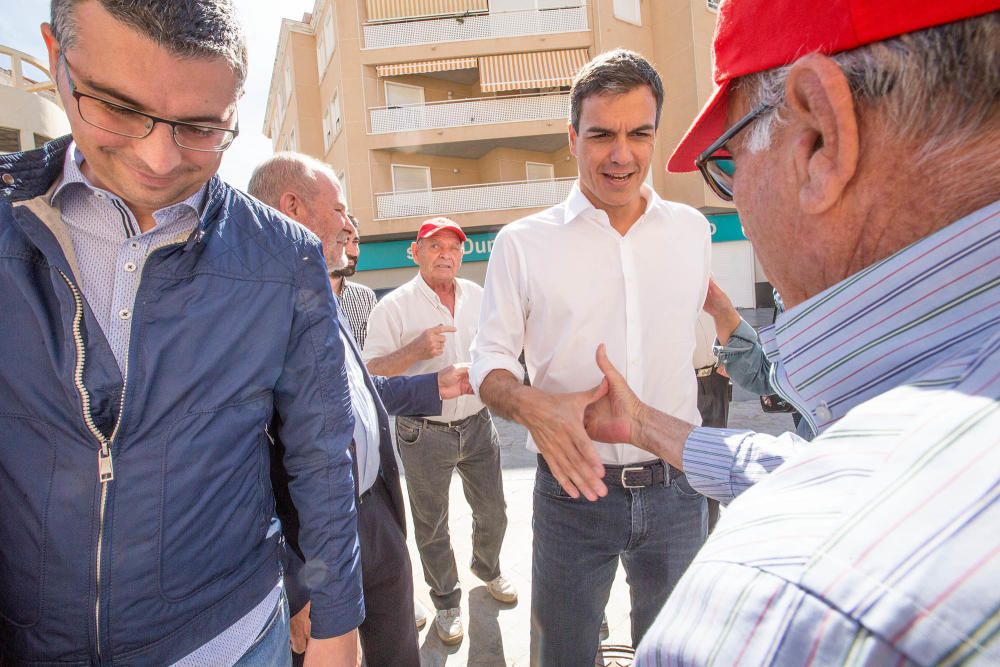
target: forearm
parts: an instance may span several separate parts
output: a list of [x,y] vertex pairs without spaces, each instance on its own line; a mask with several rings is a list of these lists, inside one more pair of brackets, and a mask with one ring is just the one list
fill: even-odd
[[683,462],[684,444],[694,428],[694,425],[643,404],[642,409],[637,415],[632,429],[634,445],[653,454],[678,469],[683,470]]
[[537,399],[542,392],[523,383],[508,371],[503,369],[494,369],[483,380],[479,389],[479,395],[482,402],[488,406],[494,414],[508,420],[516,422],[525,426],[529,425],[532,418],[530,407],[537,404]]
[[374,357],[365,363],[370,374],[389,377],[403,375],[415,362],[419,360],[413,353],[411,347],[407,345],[394,352],[378,357]]
[[308,642],[304,665],[308,667],[326,667],[330,666],[343,667],[355,667],[361,663],[361,657],[358,630],[354,629],[342,635],[323,639],[313,638]]
[[713,316],[713,320],[716,328],[716,334],[720,344],[725,345],[730,337],[740,324],[742,319],[738,312],[734,309],[730,309]]

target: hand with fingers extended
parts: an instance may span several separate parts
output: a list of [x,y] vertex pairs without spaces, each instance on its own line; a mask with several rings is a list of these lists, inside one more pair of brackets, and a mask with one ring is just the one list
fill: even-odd
[[462,395],[468,395],[474,393],[469,378],[469,363],[452,364],[438,372],[438,384],[440,399],[445,400],[458,397]]
[[644,405],[628,385],[625,379],[609,360],[607,356],[605,345],[601,344],[597,347],[596,358],[597,364],[605,377],[602,384],[608,388],[599,399],[586,407],[584,418],[584,426],[589,437],[597,441],[609,443],[632,443],[639,430],[641,416],[645,409]]
[[442,324],[426,329],[407,345],[413,359],[418,360],[422,360],[431,359],[441,355],[444,350],[446,333],[453,333],[457,331],[455,327]]
[[553,475],[570,497],[577,498],[581,495],[592,501],[607,495],[607,489],[603,482],[604,466],[584,428],[584,415],[588,405],[600,400],[607,390],[607,384],[603,383],[596,388],[580,392],[553,394],[538,391],[529,408],[523,412],[523,422],[530,432],[535,443]]

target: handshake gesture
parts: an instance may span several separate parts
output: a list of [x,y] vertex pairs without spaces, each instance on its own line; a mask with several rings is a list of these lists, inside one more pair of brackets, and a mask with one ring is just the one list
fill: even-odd
[[[609,360],[603,343],[596,350],[596,362],[604,377],[598,386],[586,391],[554,394],[527,387],[520,388],[521,398],[506,405],[501,401],[495,407],[501,414],[506,413],[528,428],[539,451],[564,490],[574,499],[582,495],[592,502],[608,493],[603,480],[604,466],[591,441],[634,444],[680,469],[684,442],[694,426],[658,411],[643,403],[630,388],[622,375]],[[485,381],[480,389],[482,396],[490,392]]]

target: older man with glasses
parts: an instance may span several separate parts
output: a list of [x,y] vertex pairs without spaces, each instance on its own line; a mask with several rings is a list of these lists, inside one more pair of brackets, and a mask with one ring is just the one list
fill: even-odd
[[714,46],[717,90],[667,164],[674,171],[700,170],[717,195],[735,202],[748,236],[789,309],[761,334],[773,382],[819,433],[811,444],[789,434],[776,438],[738,430],[696,428],[642,404],[599,348],[597,362],[607,376],[602,398],[590,407],[586,428],[596,438],[621,437],[683,468],[695,489],[732,504],[661,612],[639,649],[636,665],[915,665],[1000,664],[1000,179],[995,163],[1000,152],[1000,4],[995,0],[865,0],[836,0],[820,3],[733,0],[722,3]]
[[0,156],[0,444],[0,661],[4,665],[74,664],[279,666],[290,664],[289,621],[280,565],[281,537],[268,476],[268,424],[277,424],[301,522],[299,542],[313,574],[312,633],[308,659],[314,664],[355,664],[358,650],[357,627],[364,618],[352,464],[348,449],[354,429],[335,305],[319,239],[216,177],[222,155],[238,134],[236,107],[247,72],[246,44],[230,0],[53,0],[52,23],[42,26],[51,70],[73,133],[34,151]]

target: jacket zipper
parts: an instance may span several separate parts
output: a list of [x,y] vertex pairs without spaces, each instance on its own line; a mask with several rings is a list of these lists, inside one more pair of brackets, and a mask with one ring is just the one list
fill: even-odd
[[123,382],[120,399],[118,419],[110,437],[106,437],[97,427],[91,412],[90,395],[83,381],[86,351],[81,329],[83,314],[83,300],[78,288],[62,270],[57,270],[72,292],[75,304],[75,309],[72,332],[77,355],[74,373],[74,384],[80,396],[84,423],[99,443],[98,460],[98,470],[101,489],[96,560],[96,592],[94,613],[97,657],[101,660],[101,599],[103,534],[109,485],[114,478],[113,463],[111,446],[116,436],[123,415],[127,377],[127,359],[123,371]]

